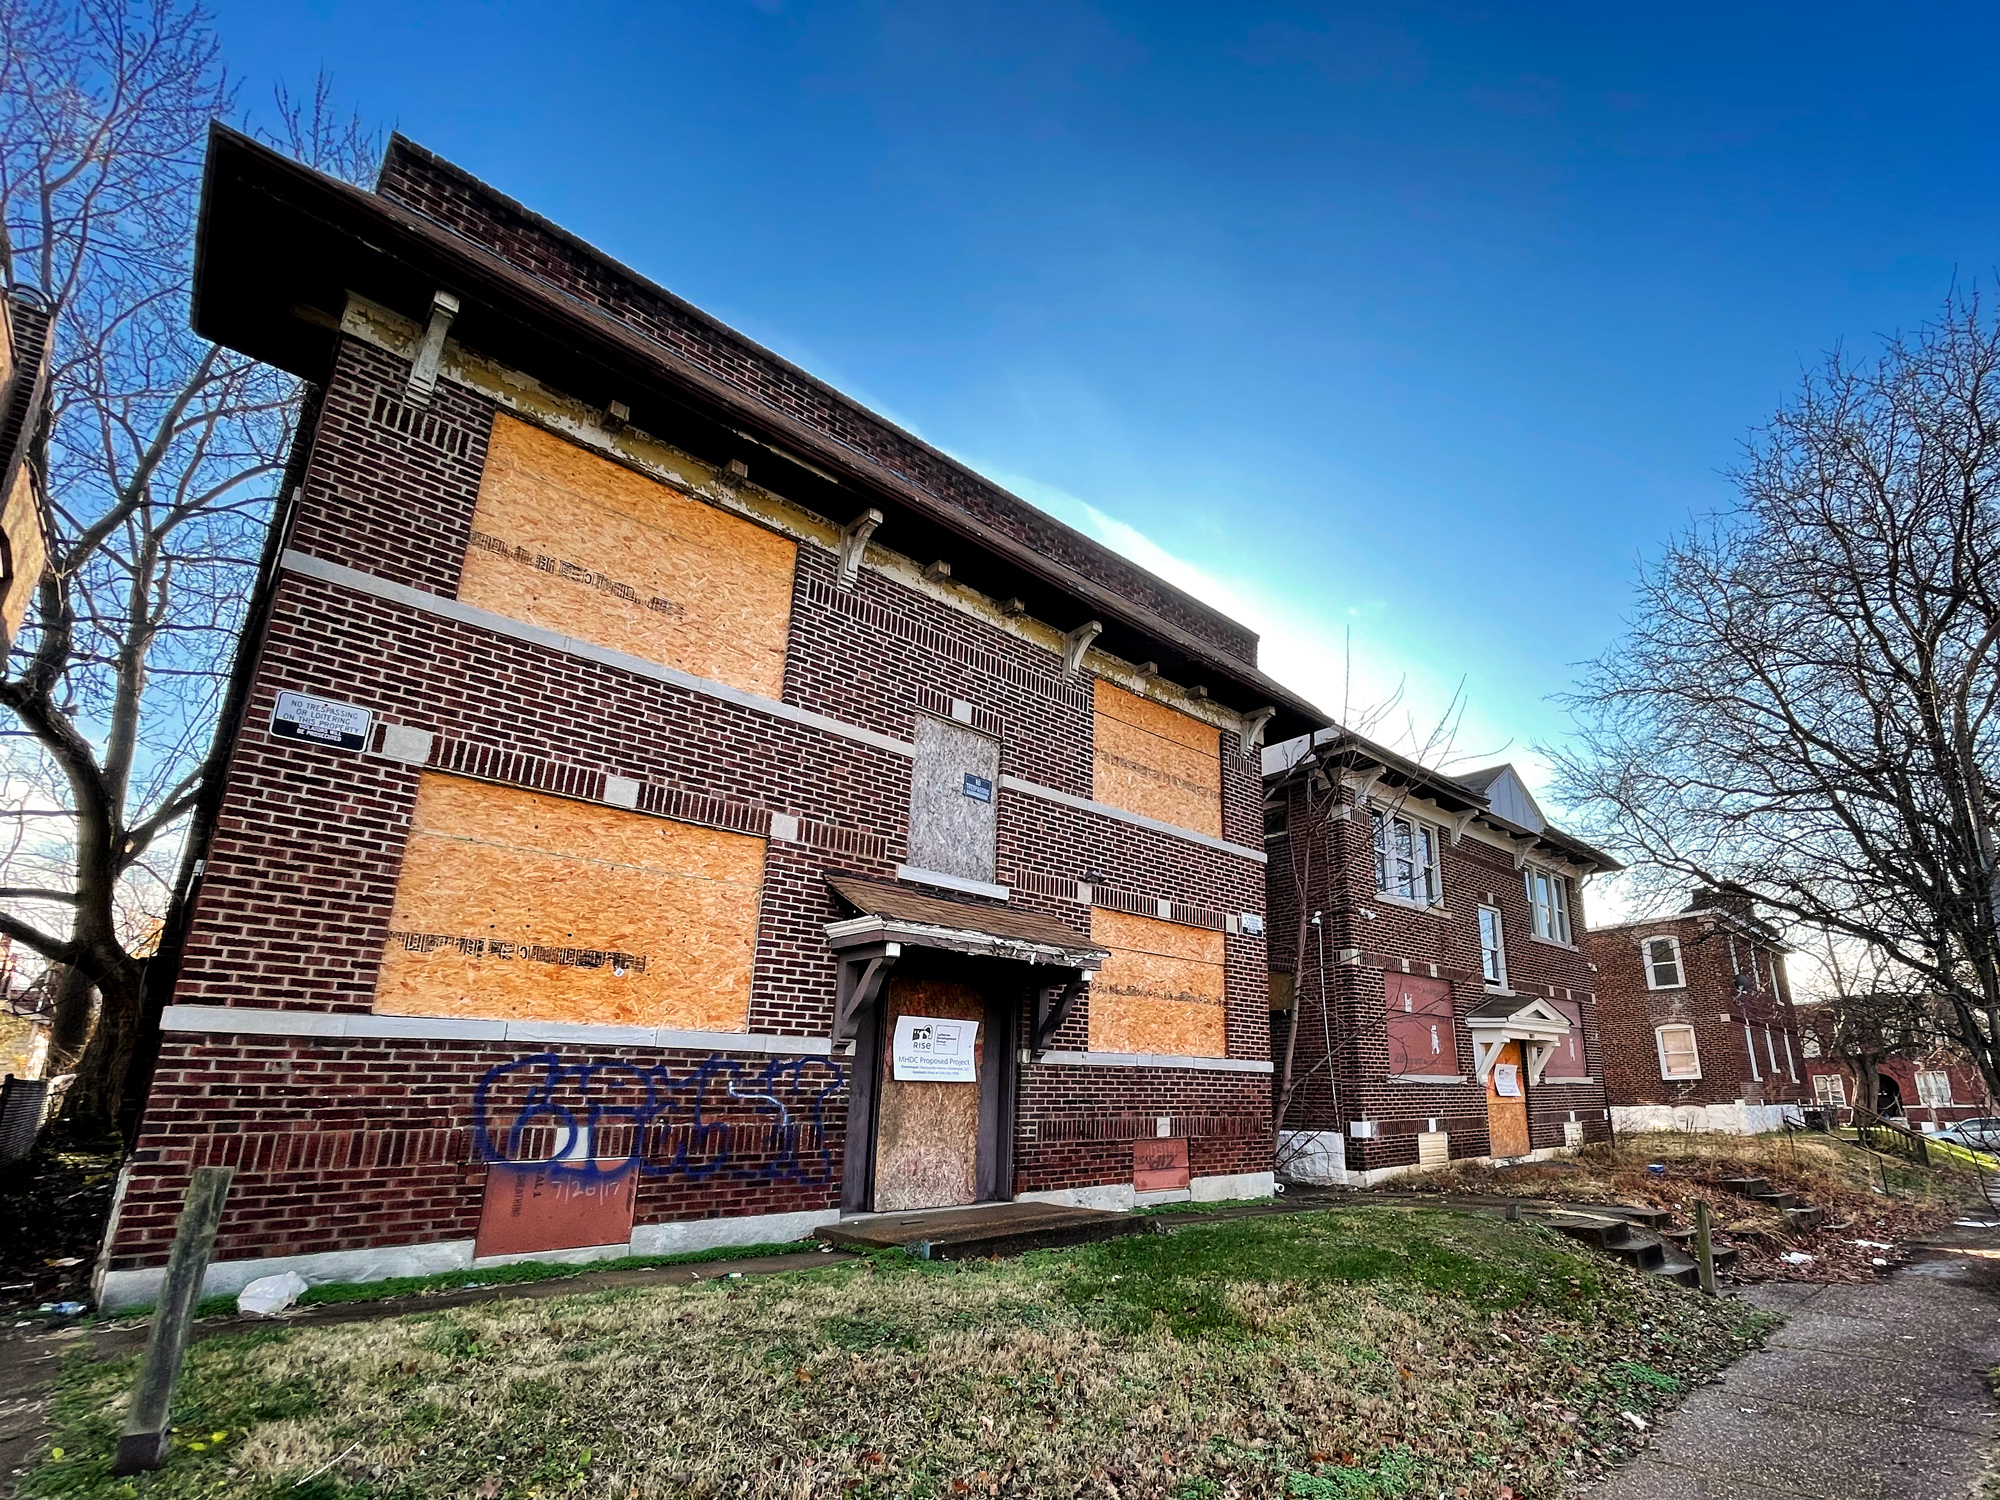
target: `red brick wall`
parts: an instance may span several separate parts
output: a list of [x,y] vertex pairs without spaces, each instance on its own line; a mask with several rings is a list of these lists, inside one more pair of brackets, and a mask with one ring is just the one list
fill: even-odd
[[[1359,1172],[1414,1163],[1417,1136],[1435,1118],[1450,1135],[1453,1157],[1486,1155],[1489,1148],[1485,1088],[1476,1081],[1473,1046],[1462,1016],[1489,997],[1480,974],[1478,906],[1495,903],[1502,912],[1509,985],[1520,996],[1553,995],[1580,1003],[1591,1081],[1546,1081],[1528,1091],[1531,1145],[1536,1149],[1564,1145],[1564,1126],[1574,1115],[1591,1141],[1608,1136],[1591,973],[1580,949],[1532,939],[1524,881],[1508,853],[1467,836],[1454,845],[1445,837],[1439,858],[1443,901],[1426,910],[1384,898],[1375,889],[1372,837],[1367,811],[1355,807],[1321,832],[1312,858],[1304,854],[1304,789],[1289,788],[1291,834],[1273,843],[1268,875],[1271,963],[1283,971],[1292,967],[1300,920],[1319,908],[1325,933],[1327,1011],[1319,1006],[1319,941],[1308,927],[1304,962],[1296,978],[1299,1033],[1293,1068],[1301,1077],[1326,1054],[1329,1020],[1335,1065],[1304,1082],[1286,1119],[1287,1130],[1347,1129],[1355,1121],[1375,1121],[1379,1137],[1347,1139],[1347,1166]],[[1450,980],[1455,1008],[1458,1085],[1390,1080],[1386,1027],[1384,970],[1402,971]],[[1581,902],[1572,888],[1572,931],[1582,930]],[[1282,1070],[1283,1030],[1273,1040],[1273,1055]]]
[[[1777,985],[1761,984],[1740,995],[1735,988],[1736,969],[1749,970],[1753,938],[1738,930],[1732,959],[1729,928],[1712,918],[1684,915],[1647,923],[1606,928],[1584,934],[1585,949],[1595,965],[1607,1059],[1606,1080],[1613,1105],[1796,1103],[1809,1097],[1804,1054],[1782,957],[1767,943],[1757,943],[1761,964],[1776,964]],[[1666,1023],[1693,1026],[1703,1075],[1698,1081],[1662,1080],[1654,1029]],[[1658,935],[1679,938],[1685,984],[1678,989],[1648,990],[1641,941]],[[1753,1069],[1743,1035],[1747,1018],[1758,1051]],[[1767,1027],[1775,1044],[1778,1066],[1774,1075],[1765,1043]]]
[[[822,926],[841,915],[822,878],[829,867],[889,879],[906,846],[908,757],[296,572],[281,577],[194,911],[175,1004],[356,1013],[369,1011],[420,772],[398,762],[272,738],[267,727],[277,692],[287,688],[362,705],[381,721],[434,732],[433,765],[576,795],[600,797],[607,772],[642,782],[641,808],[761,833],[773,811],[800,817],[804,842],[769,844],[752,983],[751,1030],[804,1037],[829,1035],[836,976]],[[242,1161],[217,1254],[225,1258],[453,1238],[471,1234],[485,1177],[471,1138],[473,1092],[489,1068],[542,1048],[438,1041],[326,1040],[176,1032],[166,1035],[114,1249],[119,1268],[158,1260],[191,1164]],[[829,554],[801,545],[783,694],[789,704],[907,741],[918,713],[969,699],[980,725],[1002,738],[1002,772],[1081,798],[1091,795],[1090,679],[1065,680],[1054,654],[868,568],[851,594],[835,590]],[[403,365],[349,340],[331,372],[290,545],[323,560],[445,597],[455,590],[493,407],[446,381],[418,424],[399,405]],[[1241,1072],[1028,1066],[1022,1070],[1014,1156],[1019,1191],[1131,1181],[1131,1143],[1167,1114],[1188,1138],[1197,1175],[1269,1169],[1269,1076]],[[1080,879],[1175,902],[1212,926],[1262,905],[1262,866],[1242,855],[1003,788],[998,828],[1001,877],[1021,882],[1016,905],[1048,911],[1086,935],[1090,909],[1056,893]],[[837,1205],[845,1097],[813,1128],[832,1175],[800,1173],[751,1100],[719,1102],[711,1092],[704,1118],[753,1143],[709,1171],[671,1169],[674,1145],[657,1130],[646,1137],[638,1223]],[[1264,943],[1234,933],[1226,939],[1228,1052],[1235,1059],[1267,1056]],[[1261,844],[1259,765],[1225,732],[1220,748],[1226,836]],[[625,1046],[606,1053],[562,1047],[566,1063],[612,1060],[670,1081],[701,1070],[708,1056]],[[1087,1000],[1054,1045],[1085,1048]],[[768,1059],[722,1056],[711,1065],[760,1073]]]
[[1254,667],[1258,645],[1255,633],[1156,579],[1116,553],[1047,517],[674,296],[658,288],[427,152],[399,140],[392,145],[378,184],[379,193],[466,235],[519,267],[627,324],[702,369],[924,488],[961,510]]

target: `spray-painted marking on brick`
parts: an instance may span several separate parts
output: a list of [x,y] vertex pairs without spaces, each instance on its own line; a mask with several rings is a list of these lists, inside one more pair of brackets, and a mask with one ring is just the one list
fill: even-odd
[[779,1058],[762,1067],[716,1054],[677,1073],[665,1063],[646,1065],[614,1060],[567,1063],[555,1053],[538,1053],[495,1066],[482,1077],[473,1099],[473,1147],[476,1158],[490,1164],[545,1163],[553,1173],[595,1178],[629,1173],[703,1181],[717,1176],[824,1184],[834,1180],[834,1153],[828,1141],[827,1107],[847,1081],[843,1066],[822,1057]]

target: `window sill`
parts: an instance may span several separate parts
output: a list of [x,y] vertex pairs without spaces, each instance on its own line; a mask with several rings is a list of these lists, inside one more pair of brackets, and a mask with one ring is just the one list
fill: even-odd
[[1670,1083],[1688,1083],[1702,1081],[1702,1075],[1698,1073],[1691,1075],[1662,1075],[1662,1081]]
[[1576,944],[1543,937],[1530,933],[1527,938],[1530,942],[1570,952],[1581,952]]
[[1594,1087],[1598,1086],[1598,1081],[1593,1077],[1549,1077],[1545,1076],[1542,1081],[1542,1086],[1587,1086]]
[[1416,898],[1401,896],[1378,890],[1374,899],[1381,903],[1405,909],[1430,913],[1448,919],[1451,914],[1441,902],[1435,903]]
[[1387,1075],[1387,1082],[1394,1083],[1433,1085],[1463,1085],[1466,1081],[1466,1075],[1461,1073],[1448,1075],[1392,1074]]
[[1686,991],[1688,986],[1684,983],[1668,986],[1656,986],[1649,983],[1646,990],[1650,993],[1673,993]]

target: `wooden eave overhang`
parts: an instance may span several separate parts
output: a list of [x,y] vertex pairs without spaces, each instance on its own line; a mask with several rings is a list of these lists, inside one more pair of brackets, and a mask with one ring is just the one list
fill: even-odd
[[[1550,826],[1536,832],[1494,813],[1489,797],[1444,773],[1432,769],[1350,731],[1328,730],[1324,741],[1315,733],[1310,748],[1317,769],[1338,763],[1344,771],[1380,770],[1379,785],[1422,797],[1448,813],[1468,813],[1482,823],[1512,838],[1530,841],[1532,846],[1580,865],[1592,873],[1613,873],[1624,868],[1614,857]],[[1264,779],[1267,792],[1310,770],[1303,755],[1290,765],[1267,770]]]
[[311,381],[324,382],[339,344],[339,322],[351,291],[423,325],[436,290],[460,298],[451,339],[591,406],[625,403],[631,424],[713,462],[742,457],[762,486],[842,524],[870,507],[885,513],[879,540],[909,557],[953,557],[956,578],[996,598],[1020,597],[1032,616],[1066,631],[1095,618],[1105,627],[1097,645],[1125,660],[1154,662],[1168,680],[1205,686],[1214,700],[1240,715],[1274,708],[1266,740],[1312,731],[1330,722],[1327,715],[1250,664],[957,507],[906,477],[717,377],[604,311],[404,205],[312,170],[219,123],[211,127],[196,242],[191,324],[204,337]]

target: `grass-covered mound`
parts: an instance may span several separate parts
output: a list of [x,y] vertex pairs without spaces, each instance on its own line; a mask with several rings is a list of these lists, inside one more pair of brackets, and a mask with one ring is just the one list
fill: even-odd
[[108,1460],[136,1361],[73,1361],[59,1395],[57,1448],[25,1479],[22,1496],[440,1497],[581,1495],[656,1500],[689,1496],[1246,1495],[1554,1497],[1635,1443],[1625,1411],[1646,1418],[1756,1340],[1764,1324],[1740,1304],[1712,1301],[1604,1261],[1527,1224],[1385,1207],[1226,1221],[997,1262],[923,1263],[896,1253],[775,1278],[492,1303],[346,1326],[270,1330],[196,1345],[176,1413],[181,1435],[168,1468],[138,1481],[109,1480]]

